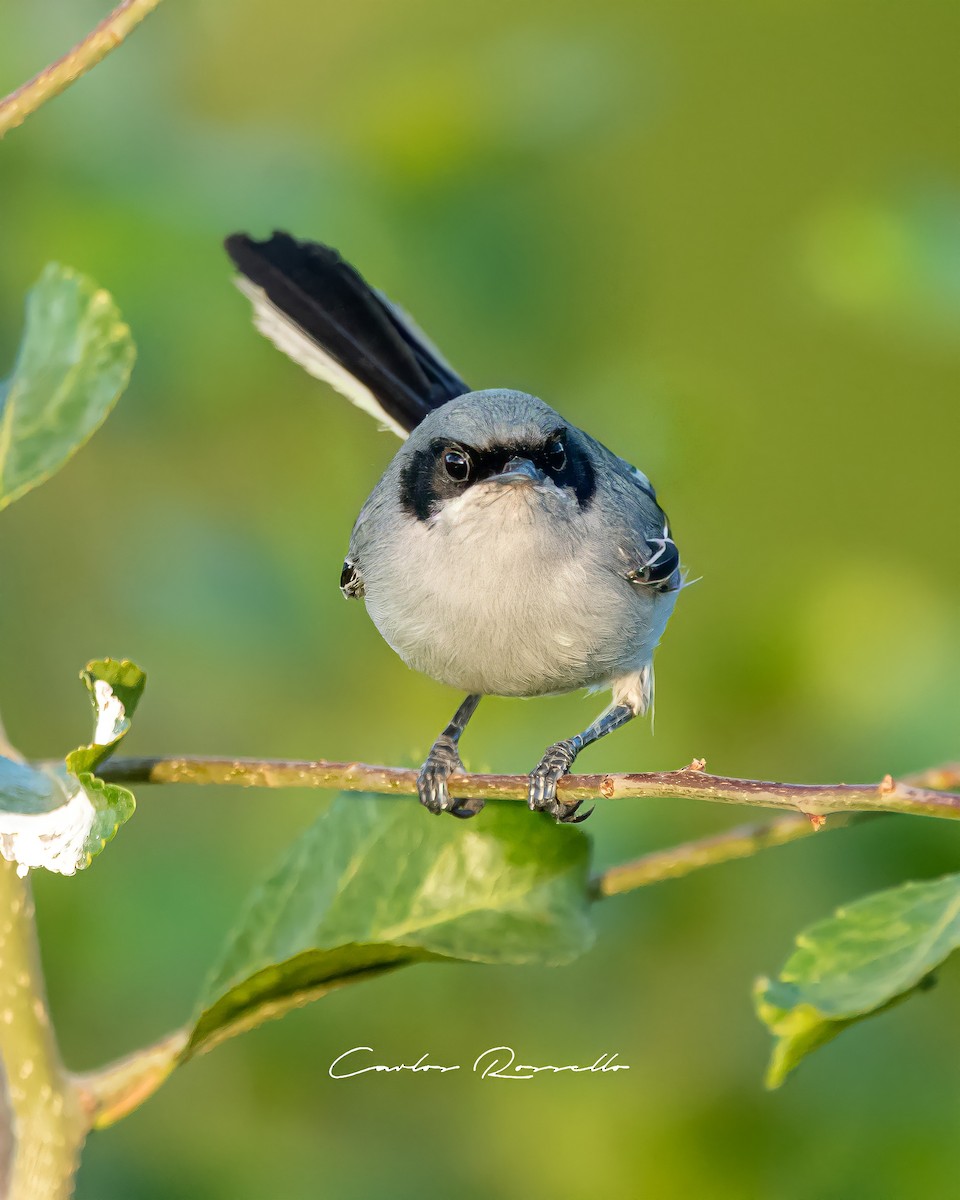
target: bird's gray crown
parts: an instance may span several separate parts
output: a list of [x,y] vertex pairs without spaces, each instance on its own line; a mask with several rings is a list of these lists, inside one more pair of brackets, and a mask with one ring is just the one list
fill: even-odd
[[514,445],[535,445],[543,441],[559,428],[566,427],[566,423],[555,410],[537,397],[518,391],[492,389],[468,393],[443,405],[429,414],[412,433],[407,444],[417,448],[437,438],[446,438],[481,449]]

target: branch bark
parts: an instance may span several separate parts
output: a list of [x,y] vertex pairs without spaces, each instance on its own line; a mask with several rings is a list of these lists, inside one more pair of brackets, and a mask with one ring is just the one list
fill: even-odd
[[62,1065],[48,1014],[35,928],[33,903],[28,881],[19,877],[14,863],[0,861],[0,1020],[0,1056],[6,1080],[7,1121],[0,1134],[7,1142],[8,1190],[1,1193],[17,1200],[59,1200],[70,1196],[79,1153],[88,1128],[78,1092]]
[[26,117],[61,92],[118,46],[141,21],[158,6],[161,0],[124,0],[90,34],[59,59],[0,101],[0,138],[23,122]]
[[[732,778],[708,774],[697,761],[678,771],[655,773],[571,775],[560,780],[557,794],[566,801],[639,798],[679,798],[798,812],[814,816],[858,812],[889,812],[960,819],[960,792],[946,789],[960,789],[960,764],[944,765],[897,782],[889,775],[876,784],[796,784]],[[169,758],[116,758],[104,764],[97,773],[107,781],[126,784],[214,784],[248,787],[303,787],[400,795],[416,795],[416,770],[349,762],[264,760],[240,758],[173,757]],[[527,776],[483,775],[455,775],[450,778],[451,795],[488,800],[525,800],[527,792]]]
[[24,760],[22,758],[12,745],[7,735],[3,724],[2,717],[0,717],[0,756],[6,757],[19,762]]

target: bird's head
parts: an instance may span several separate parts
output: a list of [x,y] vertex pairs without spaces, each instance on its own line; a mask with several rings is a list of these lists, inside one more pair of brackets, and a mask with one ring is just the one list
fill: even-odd
[[507,518],[529,516],[539,509],[544,511],[586,507],[594,497],[596,481],[584,435],[541,400],[521,392],[487,391],[466,394],[430,414],[413,433],[400,453],[400,496],[403,509],[416,519],[429,522],[442,518],[456,521],[481,510]]

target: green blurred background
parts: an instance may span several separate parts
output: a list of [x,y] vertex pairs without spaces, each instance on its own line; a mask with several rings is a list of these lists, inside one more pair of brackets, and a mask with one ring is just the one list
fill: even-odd
[[[284,229],[332,242],[421,322],[473,385],[529,388],[641,465],[655,480],[697,585],[683,594],[658,659],[657,736],[638,724],[584,754],[584,769],[672,768],[701,755],[715,772],[800,780],[873,779],[957,757],[960,656],[957,447],[960,430],[960,152],[957,134],[960,9],[953,0],[708,2],[368,0],[366,4],[219,2],[164,6],[120,51],[0,146],[0,374],[14,357],[25,292],[50,258],[88,272],[116,295],[141,352],[129,390],[104,428],[62,473],[0,517],[0,700],[11,737],[29,755],[57,755],[86,736],[89,716],[76,671],[90,656],[131,656],[149,671],[148,694],[126,752],[335,757],[417,764],[458,699],[405,668],[336,585],[351,522],[396,442],[256,336],[219,244],[228,231]],[[563,971],[432,965],[340,992],[190,1064],[121,1126],[90,1138],[79,1176],[78,1197],[319,1197],[898,1197],[952,1193],[960,1128],[960,980],[947,968],[937,989],[841,1037],[773,1095],[760,1087],[768,1040],[748,1002],[752,977],[782,964],[797,929],[865,891],[958,867],[958,831],[939,822],[891,818],[604,904],[596,950]],[[183,1019],[246,891],[325,801],[315,793],[141,789],[138,815],[89,873],[35,881],[51,999],[69,1063],[86,1068],[162,1034]],[[327,1064],[351,1045],[372,1045],[389,1061],[464,1062],[504,1042],[531,1062],[581,1062],[615,1050],[632,1069],[616,1076],[540,1078],[519,1089],[468,1074],[330,1081]],[[464,742],[468,766],[525,772],[549,742],[585,726],[597,702],[576,697],[483,705]],[[90,0],[19,0],[0,17],[0,92],[12,88],[86,32],[107,8]],[[728,825],[744,815],[687,803],[602,805],[587,827],[603,864]]]

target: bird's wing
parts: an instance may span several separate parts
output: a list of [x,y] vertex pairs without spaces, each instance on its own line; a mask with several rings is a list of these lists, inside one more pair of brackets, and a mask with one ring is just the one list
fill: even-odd
[[635,584],[661,591],[673,591],[681,586],[680,555],[672,536],[668,518],[657,502],[655,490],[645,474],[624,460],[618,458],[621,508],[627,519],[618,548],[624,576]]
[[673,591],[680,587],[680,558],[679,551],[671,535],[670,527],[665,515],[661,513],[664,517],[662,528],[652,534],[637,539],[628,546],[624,546],[621,553],[626,567],[626,575],[632,583],[662,591]]
[[326,382],[403,438],[432,410],[470,390],[410,318],[372,287],[334,250],[322,244],[297,240],[279,231],[261,243],[242,233],[228,236],[224,246],[240,273],[237,283],[253,304],[255,324],[276,346],[314,376]]
[[365,593],[364,580],[359,565],[349,554],[344,562],[340,578],[340,589],[345,599],[363,598]]

